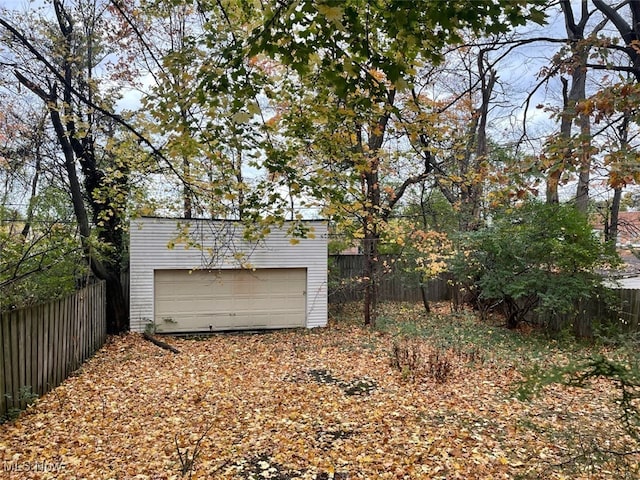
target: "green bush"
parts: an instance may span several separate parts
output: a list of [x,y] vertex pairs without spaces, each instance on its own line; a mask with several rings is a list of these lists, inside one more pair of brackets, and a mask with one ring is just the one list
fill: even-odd
[[496,216],[489,227],[468,234],[462,240],[457,254],[452,261],[451,268],[457,281],[473,292],[478,303],[491,308],[501,309],[505,316],[508,327],[515,328],[523,321],[529,312],[537,313],[540,317],[555,318],[570,315],[576,311],[576,304],[581,300],[586,300],[602,288],[602,277],[597,273],[597,269],[618,261],[594,235],[586,216],[570,205],[555,204],[551,205],[538,202],[528,202],[516,208],[507,209]]

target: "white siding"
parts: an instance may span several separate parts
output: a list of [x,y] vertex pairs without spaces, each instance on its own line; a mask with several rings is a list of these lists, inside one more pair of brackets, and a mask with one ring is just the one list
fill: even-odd
[[[305,268],[307,272],[307,287],[306,324],[308,328],[325,326],[327,322],[327,224],[321,221],[304,222],[313,230],[314,238],[300,239],[298,244],[292,245],[286,233],[287,225],[281,230],[274,229],[265,239],[256,244],[243,240],[241,223],[204,220],[193,220],[150,218],[141,218],[131,222],[130,231],[130,310],[131,330],[141,332],[154,317],[154,271],[170,269],[240,269],[240,261],[233,255],[243,251],[247,255],[243,260],[254,268]],[[172,248],[168,247],[178,236],[178,225],[189,228],[190,236],[203,248],[176,243]]]

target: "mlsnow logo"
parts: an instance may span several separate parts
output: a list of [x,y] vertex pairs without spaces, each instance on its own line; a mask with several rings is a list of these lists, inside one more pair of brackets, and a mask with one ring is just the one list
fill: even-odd
[[2,467],[3,472],[13,473],[36,472],[60,472],[64,470],[67,465],[61,461],[57,462],[49,461],[44,461],[22,462],[10,462],[4,461]]

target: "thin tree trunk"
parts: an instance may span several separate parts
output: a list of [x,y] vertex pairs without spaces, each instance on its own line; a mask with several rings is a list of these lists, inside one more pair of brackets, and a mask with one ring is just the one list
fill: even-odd
[[[29,201],[27,211],[25,223],[21,233],[22,237],[25,238],[29,235],[30,230],[33,219],[33,214],[35,199],[37,192],[38,183],[41,170],[41,159],[39,150],[40,150],[38,145],[35,157],[35,170],[33,178],[31,184],[31,189]],[[44,127],[43,125],[39,125],[39,127]]]
[[364,240],[364,256],[363,254],[364,264],[363,273],[365,285],[364,292],[364,324],[368,326],[375,327],[377,319],[378,287],[378,273],[377,244],[377,240],[373,234],[368,234]]
[[[192,204],[191,191],[186,181],[183,185],[183,215],[185,219],[192,219]],[[190,170],[190,163],[188,158],[183,157],[183,179],[190,179],[191,175]]]
[[363,244],[365,293],[364,298],[364,321],[365,325],[375,327],[377,319],[379,254],[378,256],[379,240],[379,233],[377,225],[380,207],[380,198],[378,168],[378,161],[375,157],[370,163],[371,167],[369,171],[364,174],[364,186],[368,205],[365,210],[365,218],[363,223],[364,231],[364,246]]
[[[369,128],[368,150],[366,154],[367,168],[362,174],[362,185],[365,204],[363,221],[364,239],[364,274],[365,278],[364,313],[364,324],[375,328],[377,318],[379,263],[379,243],[380,237],[379,224],[386,221],[387,209],[383,208],[380,189],[379,167],[380,163],[380,153],[384,143],[384,138],[390,115],[388,111],[382,114]],[[391,90],[388,95],[387,106],[393,106],[395,97],[395,90]],[[358,131],[359,150],[363,153],[361,131]]]
[[237,184],[237,197],[238,215],[238,219],[243,220],[245,215],[244,214],[244,207],[245,203],[244,192],[244,180],[242,170],[242,150],[239,148],[237,148],[235,154],[235,161],[233,166],[235,171],[235,175]]
[[[622,195],[622,191],[624,184],[620,183],[614,183],[614,194],[609,214],[609,223],[608,227],[605,231],[605,241],[610,245],[612,250],[615,250],[617,242],[620,206]],[[620,143],[620,151],[627,151],[629,147],[628,139],[629,133],[629,124],[630,118],[629,114],[625,114],[622,122],[618,130]]]
[[[580,211],[586,214],[588,210],[589,202],[589,189],[591,165],[591,124],[589,115],[585,114],[580,114],[579,118],[580,130],[580,141],[581,145],[578,183],[576,193],[576,208]],[[586,97],[586,85],[585,80],[582,80],[582,98]]]
[[605,242],[611,245],[612,250],[615,250],[618,234],[619,215],[621,199],[622,195],[622,186],[614,188],[614,194],[610,211],[610,215],[608,228],[605,237]]
[[429,302],[428,293],[428,286],[425,282],[424,279],[421,279],[420,284],[421,295],[422,299],[423,305],[427,314],[431,313],[431,310]]

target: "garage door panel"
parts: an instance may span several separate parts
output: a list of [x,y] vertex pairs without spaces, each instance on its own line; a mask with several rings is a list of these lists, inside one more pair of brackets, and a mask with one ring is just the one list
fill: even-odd
[[299,314],[295,313],[290,315],[280,314],[275,318],[271,316],[250,315],[252,316],[218,314],[212,315],[187,315],[174,322],[160,321],[157,325],[157,331],[161,333],[199,332],[227,330],[258,329],[269,329],[282,328],[303,327],[299,323]]
[[155,317],[156,327],[159,332],[178,332],[257,328],[278,328],[301,327],[305,325],[306,317],[306,269],[262,269],[254,271],[237,270],[203,271],[171,270],[157,270],[154,275]]

